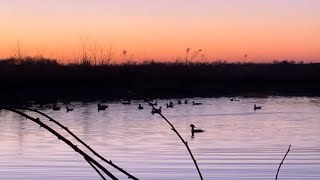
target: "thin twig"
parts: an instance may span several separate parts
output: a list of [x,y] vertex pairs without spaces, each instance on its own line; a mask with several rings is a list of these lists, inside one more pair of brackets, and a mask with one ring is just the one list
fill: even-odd
[[69,146],[76,152],[77,152],[82,155],[85,159],[90,161],[92,163],[99,168],[112,179],[114,180],[118,180],[118,178],[117,178],[112,174],[104,167],[99,163],[71,142],[54,130],[41,121],[40,120],[39,118],[34,118],[22,112],[15,109],[4,107],[0,107],[0,109],[8,110],[23,116],[28,119],[40,125],[40,127],[42,127],[57,137]]
[[128,178],[135,179],[133,180],[137,180],[139,179],[129,173],[123,169],[114,164],[111,160],[108,160],[103,157],[95,151],[88,145],[84,142],[72,132],[65,126],[60,123],[52,118],[46,114],[36,109],[22,108],[18,108],[21,109],[30,111],[35,112],[47,118],[52,122],[56,124],[67,132],[78,141],[94,154],[96,156],[105,162],[110,165],[124,174],[128,176]]
[[290,151],[291,145],[289,145],[288,149],[280,164],[279,165],[279,169],[278,167],[277,173],[275,179],[276,180],[278,179],[278,175],[281,167],[287,155]]
[[[195,165],[201,180],[203,180],[203,178],[201,172],[195,159],[188,145],[188,142],[183,139],[182,137],[171,122],[159,111],[160,112],[156,112],[171,126],[171,129],[175,132],[182,142],[186,147]],[[153,109],[156,109],[154,105],[155,104],[153,104],[148,100],[144,99],[144,101],[148,102],[149,105],[152,106]]]
[[96,166],[93,165],[89,160],[85,158],[85,159],[91,166],[100,176],[103,180],[107,180],[106,179]]

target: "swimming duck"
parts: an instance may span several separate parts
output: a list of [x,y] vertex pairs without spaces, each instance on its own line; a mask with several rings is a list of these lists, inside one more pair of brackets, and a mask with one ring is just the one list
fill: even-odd
[[183,100],[179,99],[178,102],[178,104],[182,104],[181,101]]
[[202,103],[196,102],[193,101],[193,103],[192,101],[193,105],[202,105]]
[[140,104],[139,103],[138,109],[141,110],[143,109],[143,106]]
[[72,111],[73,111],[73,108],[66,106],[66,108],[67,112]]
[[159,109],[153,108],[151,112],[153,114],[157,113],[161,113],[161,111],[162,107],[159,107]]
[[197,130],[194,124],[190,124],[189,128],[190,127],[191,127],[191,131],[192,137],[194,137],[194,133],[199,133],[204,132],[204,130],[197,128]]
[[173,103],[170,102],[168,105],[168,103],[166,104],[167,108],[174,108]]
[[186,100],[185,99],[184,104],[188,104],[188,100]]
[[101,105],[99,102],[98,107],[98,111],[104,110],[109,107],[106,105]]
[[256,110],[263,109],[261,108],[263,107],[259,106],[254,105],[254,110]]

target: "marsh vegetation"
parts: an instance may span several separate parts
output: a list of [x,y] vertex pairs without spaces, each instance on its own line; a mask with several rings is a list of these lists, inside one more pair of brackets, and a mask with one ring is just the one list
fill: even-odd
[[228,63],[221,61],[184,63],[186,62],[159,62],[149,61],[138,63],[131,62],[120,64],[107,64],[93,65],[84,63],[76,64],[59,64],[56,60],[26,57],[22,59],[4,59],[0,61],[1,97],[2,98],[19,96],[32,99],[36,98],[45,99],[69,98],[74,100],[89,99],[95,99],[108,96],[121,98],[126,96],[128,90],[132,90],[140,92],[146,96],[159,97],[181,97],[204,96],[218,96],[241,95],[245,96],[258,95],[319,95],[320,85],[320,64],[315,63],[311,64],[296,63],[288,61],[277,62],[269,64],[239,63]]

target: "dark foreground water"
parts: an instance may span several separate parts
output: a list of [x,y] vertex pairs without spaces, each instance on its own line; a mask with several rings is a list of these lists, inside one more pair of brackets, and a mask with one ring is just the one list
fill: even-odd
[[[294,97],[272,97],[268,98],[238,98],[241,100],[231,102],[229,98],[216,98],[194,99],[204,104],[200,106],[193,106],[189,104],[176,105],[174,109],[166,109],[164,104],[170,100],[158,100],[159,104],[163,106],[163,113],[175,126],[182,136],[188,141],[205,179],[220,179],[230,180],[243,179],[248,180],[274,179],[279,164],[287,150],[288,146],[292,144],[291,151],[287,157],[279,175],[279,179],[284,180],[311,180],[320,179],[320,98]],[[65,125],[88,144],[107,159],[111,160],[116,164],[141,179],[198,179],[198,174],[184,146],[174,133],[160,116],[150,114],[150,107],[143,103],[146,109],[139,111],[136,106],[143,101],[135,101],[130,105],[123,105],[119,102],[107,102],[109,108],[105,111],[97,111],[97,102],[88,103],[72,102],[76,110],[67,113],[65,109],[57,112],[47,108],[43,111]],[[49,180],[57,179],[64,180],[95,180],[100,178],[95,171],[86,163],[84,159],[61,141],[34,123],[10,112],[1,110],[0,115],[0,179]],[[196,134],[195,138],[191,138],[189,125],[192,123],[206,131],[204,133]],[[74,142],[77,142],[59,128],[42,117],[40,118]],[[128,179],[111,167],[106,165],[108,169],[121,179]],[[263,110],[253,111],[253,104],[261,105]],[[37,117],[34,113],[29,114]],[[78,142],[79,147],[83,148]]]

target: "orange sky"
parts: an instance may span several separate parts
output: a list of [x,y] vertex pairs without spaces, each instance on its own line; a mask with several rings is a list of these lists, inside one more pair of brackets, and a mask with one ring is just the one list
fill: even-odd
[[[27,0],[11,0],[6,2],[0,1],[0,57],[14,56],[19,42],[22,55],[40,55],[64,60],[71,59],[78,59],[81,55],[83,42],[85,43],[89,55],[93,53],[100,55],[101,48],[106,55],[112,47],[112,58],[116,61],[127,60],[132,57],[135,61],[148,59],[167,60],[184,59],[186,55],[186,49],[191,48],[189,58],[197,49],[202,49],[202,53],[195,57],[194,61],[201,59],[199,55],[203,54],[202,59],[210,60],[223,59],[231,61],[243,61],[244,54],[248,54],[247,61],[267,61],[287,59],[310,61],[320,61],[320,0],[262,0],[258,1],[252,0],[188,0],[182,1],[156,0],[152,1],[144,0],[120,0],[116,2],[107,0]],[[123,49],[127,50],[126,57],[121,55]]]

